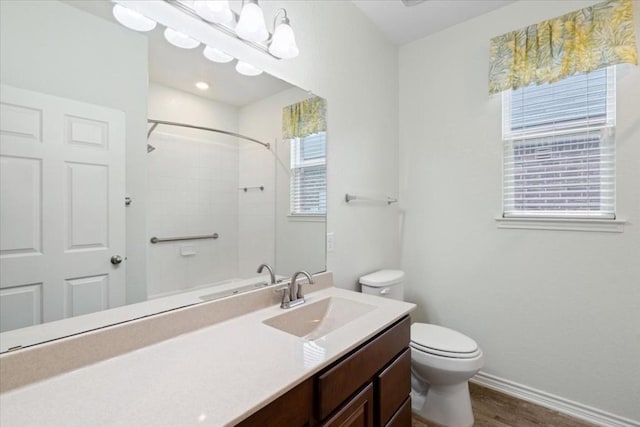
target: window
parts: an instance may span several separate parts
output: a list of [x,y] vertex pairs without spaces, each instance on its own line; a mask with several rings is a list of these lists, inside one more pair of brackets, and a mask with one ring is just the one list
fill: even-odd
[[503,180],[503,217],[588,218],[615,219],[615,70],[613,66],[585,74],[572,76],[557,82],[503,92],[503,141],[504,145]]
[[326,132],[319,132],[302,138],[290,138],[290,162],[291,170],[290,193],[290,209],[292,215],[326,215]]

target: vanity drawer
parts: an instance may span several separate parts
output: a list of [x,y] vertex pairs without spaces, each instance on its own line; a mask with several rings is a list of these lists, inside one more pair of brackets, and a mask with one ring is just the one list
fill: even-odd
[[366,383],[370,381],[382,367],[388,364],[394,357],[407,348],[410,337],[410,320],[408,316],[402,319],[375,338],[318,376],[316,388],[318,397],[316,411],[317,419],[321,420],[325,418]]
[[407,348],[386,368],[378,375],[376,392],[379,404],[379,419],[381,425],[385,425],[403,403],[410,394],[411,390],[411,356],[410,349]]

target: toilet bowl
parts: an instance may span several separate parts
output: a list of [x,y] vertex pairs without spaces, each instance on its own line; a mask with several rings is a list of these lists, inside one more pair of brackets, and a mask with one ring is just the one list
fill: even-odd
[[[448,427],[471,427],[474,421],[468,389],[468,381],[483,366],[484,356],[482,351],[475,341],[461,333],[441,326],[422,323],[413,323],[411,327],[410,347],[412,362],[411,396],[413,412],[426,420]],[[404,272],[397,270],[381,270],[360,278],[363,293],[372,294],[388,298],[403,299],[403,286]]]
[[468,389],[468,381],[482,367],[484,359],[482,351],[473,340],[458,332],[437,325],[414,323],[411,327],[412,387],[411,395],[413,412],[430,421],[449,427],[471,427],[474,421]]

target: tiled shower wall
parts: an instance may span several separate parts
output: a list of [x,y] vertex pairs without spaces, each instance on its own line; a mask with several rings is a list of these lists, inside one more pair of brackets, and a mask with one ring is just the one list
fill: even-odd
[[[242,278],[247,278],[256,275],[256,269],[260,264],[265,263],[275,266],[275,172],[274,168],[275,158],[272,152],[261,145],[250,142],[241,142],[239,152],[239,188],[248,187],[247,192],[240,190],[238,194],[238,219],[239,223],[238,240],[238,275]],[[263,191],[259,189],[249,187],[263,187]]]
[[148,294],[151,298],[169,294],[197,286],[237,277],[238,257],[238,207],[239,147],[235,138],[207,133],[200,139],[155,131],[148,142],[157,149],[148,154],[148,235],[160,237],[193,236],[219,233],[219,239],[198,240],[152,244],[148,242]]

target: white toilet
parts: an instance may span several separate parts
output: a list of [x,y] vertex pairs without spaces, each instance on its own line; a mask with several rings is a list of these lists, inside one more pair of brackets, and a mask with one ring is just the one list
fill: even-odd
[[[468,381],[483,365],[484,358],[482,351],[474,340],[458,332],[444,327],[421,323],[413,323],[411,327],[412,387],[411,395],[413,412],[425,419],[447,427],[471,427],[474,421],[468,389]],[[381,270],[359,278],[363,293],[402,300],[404,296],[403,287],[404,272],[397,270]]]

